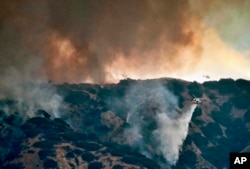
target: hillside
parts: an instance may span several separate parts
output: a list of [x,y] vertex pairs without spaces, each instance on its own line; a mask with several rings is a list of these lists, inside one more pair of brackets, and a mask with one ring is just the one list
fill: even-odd
[[[250,81],[244,80],[223,79],[219,81],[210,81],[202,83],[182,81],[184,80],[162,78],[151,80],[134,80],[130,79],[122,80],[117,84],[96,85],[92,84],[48,84],[54,87],[56,94],[62,98],[57,111],[44,104],[40,104],[43,99],[38,98],[39,102],[30,106],[32,99],[28,101],[18,98],[1,98],[0,103],[0,160],[1,168],[82,168],[90,169],[107,168],[115,169],[130,168],[229,168],[229,152],[250,152]],[[193,95],[204,98],[201,104],[195,105],[191,101]],[[30,89],[34,86],[39,89],[43,89],[44,84],[29,84]],[[42,90],[45,96],[47,90]]]

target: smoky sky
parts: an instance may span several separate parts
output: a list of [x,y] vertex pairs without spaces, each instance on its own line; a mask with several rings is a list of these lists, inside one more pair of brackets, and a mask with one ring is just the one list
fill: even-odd
[[[88,81],[96,83],[102,83],[114,79],[113,75],[117,72],[122,72],[126,75],[127,70],[137,71],[143,74],[162,71],[167,72],[171,72],[183,67],[184,65],[190,69],[195,66],[200,59],[200,53],[202,49],[198,32],[202,29],[199,22],[199,18],[204,17],[202,12],[191,9],[189,1],[183,0],[160,0],[156,1],[146,0],[140,0],[136,1],[130,0],[77,0],[73,1],[59,0],[37,0],[37,1],[25,0],[21,1],[13,0],[11,1],[1,1],[0,24],[0,58],[1,74],[6,74],[10,68],[15,69],[20,72],[33,78],[43,78],[57,82],[71,82],[71,83]],[[187,48],[192,52],[192,56],[188,58],[183,58],[182,53]],[[199,6],[205,6],[205,3]]]

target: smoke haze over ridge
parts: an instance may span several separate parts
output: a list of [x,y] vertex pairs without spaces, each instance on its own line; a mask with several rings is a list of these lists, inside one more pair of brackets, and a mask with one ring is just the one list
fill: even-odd
[[[172,0],[164,1],[125,1],[121,0],[115,1],[82,1],[78,0],[73,2],[65,1],[37,1],[25,0],[20,2],[14,0],[1,2],[0,33],[0,63],[1,67],[0,74],[9,76],[8,72],[9,68],[15,69],[23,75],[33,79],[51,80],[58,83],[65,82],[73,83],[84,82],[102,83],[109,82],[115,82],[120,79],[128,77],[135,78],[155,78],[167,76],[182,78],[189,80],[201,80],[202,75],[207,74],[216,79],[223,77],[241,78],[250,78],[250,73],[248,67],[250,63],[249,54],[248,38],[242,38],[249,33],[247,28],[249,24],[248,17],[249,2],[243,0],[239,2],[229,1],[211,1],[207,2],[189,1],[176,1]],[[234,16],[236,21],[228,23],[230,16]],[[244,27],[238,28],[242,23],[246,23]],[[32,63],[31,66],[27,67],[27,63]]]

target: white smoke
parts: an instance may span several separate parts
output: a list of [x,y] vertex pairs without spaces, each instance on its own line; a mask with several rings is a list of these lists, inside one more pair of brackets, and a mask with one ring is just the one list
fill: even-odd
[[137,146],[142,153],[149,157],[156,155],[163,156],[167,162],[171,165],[175,165],[178,160],[179,156],[179,152],[186,137],[188,132],[188,128],[193,112],[197,105],[192,105],[188,108],[183,109],[185,110],[178,111],[178,97],[169,91],[162,83],[154,81],[145,81],[131,86],[125,97],[125,101],[129,111],[128,111],[127,115],[126,120],[132,127],[124,131],[124,137],[128,140],[126,140],[130,145]]
[[[47,111],[53,118],[60,117],[60,112],[59,108],[62,108],[63,99],[57,92],[55,86],[49,83],[44,79],[40,78],[40,77],[36,79],[29,74],[30,70],[28,74],[21,72],[14,68],[10,69],[7,69],[5,75],[1,77],[0,88],[1,99],[7,99],[12,100],[16,103],[13,105],[6,105],[3,107],[1,107],[5,112],[8,115],[18,112],[20,116],[24,119],[30,118],[39,115],[35,113],[40,109]],[[28,65],[26,66],[30,68],[32,66]]]
[[157,139],[158,140],[160,145],[157,149],[158,153],[161,153],[164,157],[171,165],[175,165],[178,160],[179,156],[179,152],[186,137],[187,136],[189,123],[191,119],[193,113],[196,107],[196,105],[192,105],[189,110],[185,111],[182,115],[177,118],[173,118],[169,117],[167,112],[164,112],[157,114],[157,120],[159,128],[158,129],[154,131],[154,134]]

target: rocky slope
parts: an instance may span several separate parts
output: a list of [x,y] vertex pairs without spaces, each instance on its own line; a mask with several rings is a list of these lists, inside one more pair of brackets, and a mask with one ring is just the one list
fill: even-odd
[[[57,94],[63,98],[57,117],[45,107],[33,106],[33,116],[25,116],[25,104],[20,104],[19,100],[5,98],[0,101],[0,119],[1,123],[0,130],[0,163],[2,168],[103,168],[109,168],[113,169],[128,168],[229,168],[229,152],[249,152],[250,142],[250,82],[242,79],[237,80],[225,79],[203,83],[191,82],[165,78],[152,80],[123,80],[118,84],[97,85],[91,84],[65,84],[55,85]],[[191,104],[192,95],[207,99],[197,106]]]

